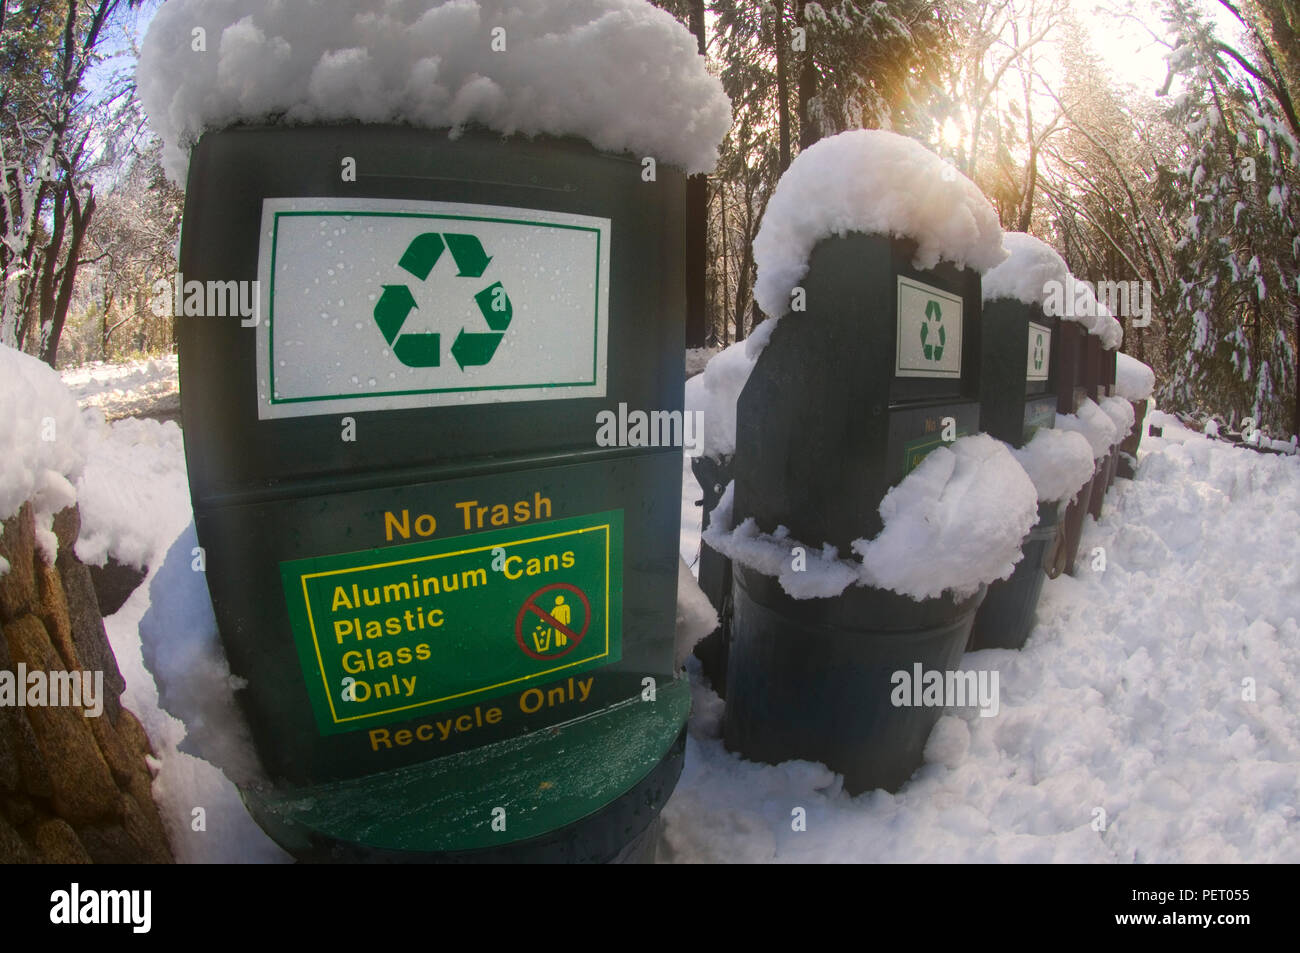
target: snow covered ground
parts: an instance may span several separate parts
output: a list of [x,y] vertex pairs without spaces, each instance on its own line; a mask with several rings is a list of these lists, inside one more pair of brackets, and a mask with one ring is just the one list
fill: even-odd
[[[1116,480],[1099,521],[1087,520],[1078,575],[1046,582],[1035,632],[1022,652],[991,650],[965,656],[963,669],[998,671],[1002,702],[996,717],[955,710],[941,720],[927,748],[927,762],[896,795],[877,791],[849,799],[831,770],[811,764],[755,765],[727,753],[718,737],[722,703],[697,676],[685,772],[665,812],[664,857],[674,861],[1300,861],[1300,711],[1294,705],[1300,676],[1300,459],[1239,449],[1186,431],[1173,417],[1155,412],[1147,420],[1165,428],[1163,438],[1144,437],[1137,480]],[[179,857],[186,861],[268,861],[286,858],[249,820],[233,786],[217,768],[187,752],[186,733],[210,736],[219,725],[182,723],[159,708],[157,688],[142,659],[142,637],[155,669],[211,665],[202,647],[212,645],[216,629],[201,574],[189,571],[193,537],[180,433],[175,423],[133,420],[101,423],[92,414],[85,473],[78,488],[87,523],[100,535],[85,545],[151,566],[149,578],[106,624],[127,684],[126,702],[142,719],[160,755],[155,787]],[[692,566],[698,546],[701,494],[684,460],[681,554]],[[85,400],[108,390],[107,368],[92,385],[81,371],[66,375]],[[207,812],[207,831],[191,831],[188,820],[199,805]],[[807,831],[792,831],[792,809],[806,809]],[[163,379],[143,374],[145,389]]]

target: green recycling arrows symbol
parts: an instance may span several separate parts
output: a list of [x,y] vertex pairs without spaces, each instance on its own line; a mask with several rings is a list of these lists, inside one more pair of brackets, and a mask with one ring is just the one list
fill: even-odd
[[[941,361],[946,339],[946,332],[941,323],[942,317],[940,302],[931,298],[926,305],[926,316],[920,327],[920,337],[925,360]],[[928,343],[930,332],[930,326],[932,322],[937,326],[937,343]]]
[[1044,362],[1044,346],[1043,335],[1037,332],[1036,341],[1033,353],[1033,366],[1036,371],[1041,370]]
[[[397,358],[408,367],[438,367],[440,363],[441,334],[434,332],[403,332],[403,327],[411,312],[419,309],[409,288],[406,284],[385,284],[373,312],[375,322]],[[400,267],[421,281],[426,280],[446,249],[456,265],[458,277],[480,278],[492,259],[484,250],[478,237],[472,234],[440,233],[429,232],[418,235],[410,243],[398,262]],[[460,369],[489,364],[513,317],[512,304],[501,282],[497,281],[472,296],[490,331],[486,332],[470,332],[462,327],[450,349]]]

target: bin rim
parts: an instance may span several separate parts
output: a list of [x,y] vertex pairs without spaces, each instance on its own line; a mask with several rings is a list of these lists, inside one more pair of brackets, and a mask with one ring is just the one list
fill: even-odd
[[[240,796],[258,824],[289,852],[317,846],[321,840],[353,845],[372,850],[416,856],[499,848],[552,833],[601,810],[641,782],[659,765],[681,733],[691,706],[689,682],[683,677],[659,683],[652,703],[637,696],[565,723],[539,729],[522,736],[379,773],[295,788],[243,788]],[[493,830],[493,808],[504,808],[506,830]]]

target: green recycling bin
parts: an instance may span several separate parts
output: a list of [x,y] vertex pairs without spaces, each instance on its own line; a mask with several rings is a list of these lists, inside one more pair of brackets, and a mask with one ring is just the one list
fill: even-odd
[[[874,537],[883,525],[878,510],[882,497],[945,440],[979,430],[980,279],[977,271],[941,261],[929,271],[915,269],[916,242],[872,234],[852,233],[820,241],[812,250],[803,286],[808,312],[784,317],[759,357],[737,403],[737,447],[733,463],[735,525],[751,517],[765,533],[784,525],[792,537],[818,547],[825,541],[847,555],[854,537]],[[738,564],[733,571],[733,616],[726,674],[725,744],[746,758],[773,763],[793,759],[819,760],[843,775],[847,792],[898,788],[919,765],[926,738],[943,709],[895,706],[890,701],[891,676],[901,670],[952,670],[961,658],[983,590],[966,599],[934,598],[918,601],[887,591],[851,585],[837,598],[793,599],[770,577]]]
[[[656,819],[681,770],[690,691],[673,667],[681,447],[598,444],[597,415],[621,405],[681,414],[685,175],[663,165],[648,184],[635,157],[604,154],[582,142],[344,124],[325,127],[236,127],[203,136],[191,158],[180,262],[187,288],[257,281],[257,319],[190,314],[178,320],[182,411],[192,499],[218,626],[266,779],[240,791],[256,820],[300,860],[616,860],[652,856]],[[362,173],[350,181],[338,172],[345,157]]]
[[[1088,341],[1090,334],[1076,321],[1061,321],[1059,325],[1059,355],[1055,367],[1057,403],[1057,412],[1066,415],[1076,414],[1084,399],[1090,397],[1086,373]],[[1088,511],[1097,477],[1095,472],[1093,478],[1083,485],[1065,507],[1064,513],[1061,517],[1061,538],[1052,567],[1054,576],[1062,572],[1073,575],[1075,570],[1084,517]]]
[[[1052,338],[1059,336],[1060,318],[1046,316],[1040,304],[1031,305],[1012,297],[984,301],[982,318],[981,405],[981,430],[1015,447],[1022,447],[1039,428],[1053,428],[1058,401],[1054,377],[1059,371]],[[1053,561],[1059,529],[1060,502],[1040,502],[1037,521],[1022,546],[1023,556],[1008,579],[992,582],[972,626],[969,650],[1022,647],[1032,630],[1035,611],[1046,575],[1056,573]]]

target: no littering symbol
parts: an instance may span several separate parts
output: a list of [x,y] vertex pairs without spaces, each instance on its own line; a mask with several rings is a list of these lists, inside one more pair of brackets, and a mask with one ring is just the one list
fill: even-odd
[[[576,586],[565,583],[553,583],[542,588],[525,600],[517,616],[515,627],[515,637],[520,648],[527,656],[542,661],[558,659],[572,652],[586,635],[591,621],[591,608],[587,596]],[[582,617],[581,626],[574,625],[574,604],[581,605]]]

